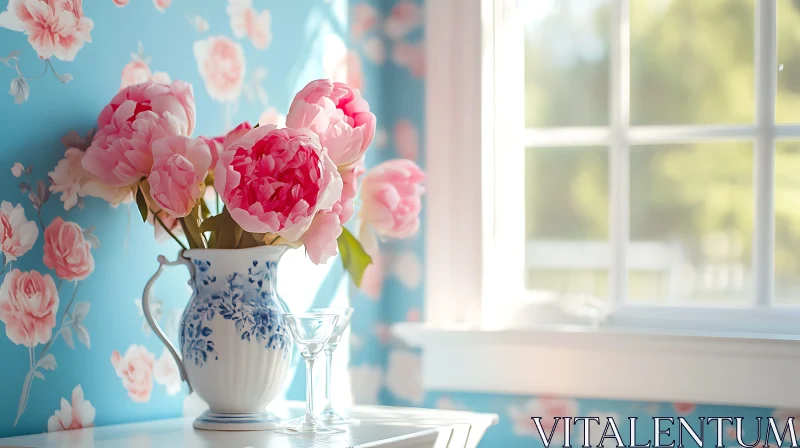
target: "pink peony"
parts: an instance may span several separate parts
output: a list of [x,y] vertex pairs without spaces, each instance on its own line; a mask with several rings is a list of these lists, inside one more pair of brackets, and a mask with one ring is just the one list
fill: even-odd
[[354,200],[357,194],[358,182],[358,178],[365,172],[362,160],[343,170],[339,170],[342,178],[343,185],[342,192],[339,199],[333,206],[332,211],[338,215],[339,219],[342,224],[346,223],[352,216],[354,211]]
[[307,231],[302,236],[302,241],[309,257],[314,264],[324,264],[330,258],[337,254],[337,239],[343,231],[341,225],[338,215],[332,212],[321,212],[316,215]]
[[219,155],[225,148],[252,129],[252,127],[249,122],[245,121],[229,132],[225,135],[212,138],[204,137],[199,137],[210,147],[212,159],[211,164],[212,171],[216,165]]
[[52,278],[49,274],[43,275],[34,270],[23,272],[18,269],[14,269],[7,273],[0,288],[0,320],[6,324],[6,333],[9,339],[16,344],[32,347],[49,341],[56,323],[56,315],[59,303],[58,291]]
[[287,116],[286,125],[291,128],[309,128],[318,135],[323,146],[337,166],[348,166],[360,160],[373,138],[375,132],[376,118],[369,110],[369,105],[361,96],[358,90],[353,90],[345,84],[332,82],[328,80],[317,80],[309,83],[295,96]]
[[424,173],[414,162],[404,159],[394,159],[382,163],[375,167],[367,173],[362,182],[362,205],[360,216],[363,222],[381,235],[393,238],[405,238],[415,233],[419,225],[419,216],[421,209],[421,196],[424,190],[421,184],[424,179]]
[[115,186],[130,186],[136,184],[150,173],[153,164],[152,143],[161,138],[178,135],[191,135],[195,124],[195,105],[191,85],[181,81],[175,81],[168,85],[152,82],[131,86],[121,90],[103,110],[98,117],[98,131],[82,162],[83,167],[105,184]]
[[224,150],[215,169],[215,187],[233,218],[245,231],[260,233],[275,233],[290,241],[297,241],[308,228],[317,212],[330,210],[341,194],[342,180],[334,164],[320,145],[315,135],[302,130],[291,129],[278,129],[274,126],[268,125],[253,129]]
[[208,146],[201,138],[194,139],[183,136],[173,136],[155,141],[152,146],[153,150],[154,164],[151,172],[147,179],[150,186],[150,197],[168,214],[174,217],[183,217],[189,214],[202,194],[204,180],[211,165],[212,156]]
[[72,390],[71,403],[62,397],[60,410],[56,410],[53,416],[48,419],[48,432],[86,428],[94,426],[94,419],[97,412],[89,400],[85,400],[82,386],[78,385]]
[[180,373],[178,366],[168,350],[165,347],[159,359],[155,362],[153,374],[155,382],[161,385],[165,386],[168,395],[174,395],[181,391],[181,382]]
[[128,396],[135,402],[143,403],[148,402],[153,388],[155,357],[153,353],[148,352],[146,348],[140,345],[132,344],[122,357],[116,349],[111,356],[111,362],[115,370],[118,377],[122,379],[122,384],[128,392]]
[[240,96],[244,80],[245,70],[245,64],[244,53],[241,45],[224,36],[213,36],[204,40],[196,41],[193,48],[199,71],[204,81],[210,97],[214,100],[220,102],[234,101]]
[[84,237],[82,228],[77,223],[64,221],[61,217],[56,217],[46,229],[44,235],[45,240],[43,262],[49,268],[55,270],[58,277],[67,281],[84,280],[94,269],[95,264],[90,250],[92,245]]
[[39,229],[37,225],[34,221],[28,221],[25,217],[25,212],[21,203],[14,206],[8,201],[3,201],[0,205],[0,247],[5,258],[5,263],[15,260],[30,250],[38,237],[39,233]]
[[79,197],[93,196],[102,198],[114,206],[118,205],[131,198],[131,189],[127,187],[117,187],[104,184],[98,180],[83,168],[82,162],[85,152],[75,147],[66,149],[64,158],[58,162],[54,170],[48,173],[51,183],[49,190],[54,193],[61,193],[61,200],[64,204],[64,209],[69,210],[77,205]]
[[91,42],[90,32],[94,26],[91,19],[84,17],[82,9],[82,0],[10,0],[6,11],[0,12],[0,27],[24,33],[28,36],[28,40],[41,59],[48,59],[53,56],[63,61],[72,61],[85,42]]

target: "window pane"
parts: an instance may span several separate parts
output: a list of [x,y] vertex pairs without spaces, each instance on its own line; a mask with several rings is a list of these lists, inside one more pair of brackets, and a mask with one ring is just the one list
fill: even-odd
[[777,0],[778,26],[777,42],[778,60],[778,92],[776,104],[776,121],[780,123],[800,122],[800,2],[792,0]]
[[707,143],[688,145],[640,146],[631,148],[630,171],[630,229],[631,241],[629,245],[629,301],[663,304],[735,304],[749,301],[751,246],[753,222],[752,145],[748,143]]
[[527,127],[562,126],[592,126],[608,124],[609,96],[608,90],[609,60],[609,0],[528,0],[524,2],[525,20],[525,109]]
[[631,120],[633,124],[644,125],[679,124],[717,124],[752,123],[754,118],[754,0],[630,0],[631,50]]
[[790,142],[778,141],[776,145],[775,176],[775,232],[775,298],[776,302],[784,304],[800,304],[800,175],[800,142],[794,141]]
[[527,289],[565,297],[573,295],[588,295],[606,299],[608,291],[609,252],[608,235],[608,150],[604,147],[583,148],[529,148],[526,152],[526,285]]

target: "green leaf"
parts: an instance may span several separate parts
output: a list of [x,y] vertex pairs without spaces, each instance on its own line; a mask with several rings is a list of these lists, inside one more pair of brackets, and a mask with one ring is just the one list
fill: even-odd
[[348,271],[356,286],[360,287],[364,272],[367,266],[373,262],[370,255],[366,253],[361,244],[349,230],[343,227],[342,232],[337,240],[339,252],[341,253],[344,268]]
[[221,230],[225,226],[227,221],[230,220],[230,215],[224,211],[221,214],[205,218],[199,228],[201,232],[215,232]]
[[143,222],[147,222],[148,210],[148,206],[145,197],[141,188],[137,188],[136,197],[136,203],[143,221]]

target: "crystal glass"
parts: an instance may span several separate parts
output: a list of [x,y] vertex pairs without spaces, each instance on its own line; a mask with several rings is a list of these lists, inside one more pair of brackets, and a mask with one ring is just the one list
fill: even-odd
[[334,409],[331,396],[332,390],[332,365],[333,353],[338,346],[344,332],[349,325],[354,309],[341,307],[343,308],[317,308],[310,311],[323,314],[334,314],[338,315],[338,319],[332,334],[324,349],[326,357],[326,378],[325,397],[326,405],[321,414],[321,419],[326,423],[334,424],[341,423],[354,423],[358,420],[344,416]]
[[339,318],[338,314],[328,313],[309,312],[300,314],[286,313],[283,317],[298,348],[306,363],[306,411],[305,416],[288,422],[285,428],[279,432],[286,434],[314,433],[319,434],[326,434],[343,432],[345,430],[327,427],[315,416],[314,407],[313,365],[318,355],[325,347],[333,333]]

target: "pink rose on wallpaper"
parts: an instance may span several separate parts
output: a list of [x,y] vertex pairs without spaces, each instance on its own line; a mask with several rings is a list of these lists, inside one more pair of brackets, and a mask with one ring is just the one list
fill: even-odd
[[155,356],[144,347],[133,343],[126,351],[123,357],[117,350],[113,351],[111,357],[111,362],[115,370],[118,377],[121,378],[123,386],[128,391],[128,395],[134,402],[145,403],[149,401],[153,387],[154,377]]
[[411,402],[415,404],[420,404],[424,401],[425,393],[422,387],[421,374],[421,360],[419,355],[408,350],[403,349],[389,350],[387,364],[386,387],[394,396]]
[[336,167],[320,144],[316,136],[306,130],[290,129],[277,129],[273,126],[268,125],[253,129],[224,150],[215,169],[215,187],[233,218],[245,231],[259,233],[275,233],[290,241],[297,241],[308,228],[317,212],[330,210],[341,194],[342,182]]
[[121,73],[121,82],[120,89],[150,81],[163,84],[168,84],[172,82],[168,74],[164,72],[157,72],[153,73],[145,60],[137,59],[126,64]]
[[302,236],[301,240],[311,261],[316,264],[324,264],[329,259],[337,254],[337,239],[342,232],[341,224],[337,214],[332,212],[319,212],[314,218],[311,224],[307,230]]
[[285,127],[286,117],[280,114],[274,107],[270,107],[261,114],[257,123],[261,126],[268,125],[270,124],[279,127]]
[[241,45],[224,36],[213,36],[204,40],[196,41],[193,48],[199,71],[210,97],[214,100],[220,102],[226,102],[238,99],[242,91],[245,73],[245,61],[244,52]]
[[92,20],[84,16],[82,8],[82,0],[9,0],[7,11],[0,12],[0,27],[24,33],[28,36],[28,40],[40,58],[47,59],[53,56],[63,61],[72,61],[85,42],[91,42],[90,32],[94,26]]
[[418,78],[423,78],[425,74],[425,61],[424,42],[419,42],[415,44],[404,42],[399,42],[394,45],[393,54],[393,60],[396,64],[407,68],[413,77]]
[[98,130],[82,161],[83,168],[106,184],[114,186],[133,186],[150,173],[153,162],[151,143],[159,139],[175,135],[191,135],[195,124],[195,104],[191,85],[182,81],[175,81],[168,85],[152,82],[132,86],[122,89],[101,112],[98,118]]
[[197,200],[201,197],[203,183],[211,164],[212,156],[207,144],[200,138],[195,139],[184,136],[172,136],[155,141],[152,146],[154,162],[151,172],[147,179],[150,186],[150,195],[155,202],[170,215],[177,218],[187,216],[193,208]]
[[153,372],[154,379],[156,383],[165,386],[167,394],[171,396],[177,394],[181,389],[181,380],[178,366],[166,347],[154,365]]
[[[419,215],[422,207],[421,196],[424,191],[422,184],[425,175],[420,168],[412,161],[405,159],[396,159],[386,161],[374,167],[364,176],[361,189],[362,206],[360,214],[363,223],[362,228],[362,233],[372,230],[379,235],[397,239],[405,238],[415,233],[419,226]],[[368,236],[362,236],[361,241],[368,240]]]
[[673,407],[678,414],[689,414],[695,411],[696,407],[696,405],[692,403],[673,403]]
[[83,230],[77,223],[65,221],[60,217],[56,217],[46,229],[44,235],[45,241],[43,262],[49,268],[55,270],[58,277],[68,281],[82,280],[92,273],[95,265],[90,242],[84,238]]
[[783,431],[787,424],[789,417],[793,417],[793,426],[796,434],[800,435],[800,409],[777,409],[773,411],[772,416],[774,419],[779,431]]
[[271,27],[271,15],[269,10],[257,11],[252,7],[252,0],[229,0],[228,5],[226,10],[229,17],[232,30],[235,37],[240,38],[247,36],[251,41],[254,47],[260,50],[264,50],[268,47],[272,40]]
[[115,206],[132,198],[131,189],[124,187],[116,187],[107,185],[101,182],[83,168],[82,162],[85,152],[78,148],[71,147],[66,150],[64,158],[58,162],[54,170],[48,173],[51,184],[49,190],[54,193],[60,193],[65,210],[69,210],[78,204],[78,198],[87,196],[100,197]]
[[364,40],[363,45],[363,52],[368,59],[377,65],[381,65],[385,62],[386,56],[386,48],[382,39],[373,36]]
[[12,166],[11,171],[13,176],[17,178],[21,177],[21,176],[25,170],[25,167],[19,162],[17,162]]
[[56,315],[59,303],[58,291],[52,278],[49,274],[43,275],[34,270],[23,272],[16,268],[7,273],[0,288],[0,320],[6,324],[6,333],[9,339],[16,344],[31,347],[48,342],[51,338],[53,329],[56,323]]
[[360,57],[356,51],[351,50],[347,50],[346,54],[332,67],[332,71],[327,76],[333,80],[343,82],[354,89],[364,90],[364,81],[363,68]]
[[112,1],[115,5],[119,7],[123,7],[127,5],[129,2],[129,0],[112,0]]
[[360,40],[367,33],[375,28],[379,19],[379,13],[375,7],[366,3],[358,3],[351,8],[351,20],[350,31],[351,35],[354,40]]
[[538,430],[530,416],[536,416],[541,417],[541,424],[547,434],[555,426],[552,443],[563,444],[564,438],[564,420],[560,419],[556,425],[555,417],[577,416],[578,406],[576,400],[551,397],[546,397],[531,399],[519,405],[509,406],[507,410],[512,423],[512,430],[514,434],[522,436],[538,436]]
[[61,406],[60,410],[56,410],[53,416],[48,419],[48,432],[86,428],[94,426],[94,422],[96,411],[89,400],[85,400],[83,391],[81,386],[77,385],[72,392],[70,403],[65,398],[61,398]]
[[296,95],[287,114],[286,125],[292,128],[308,128],[319,136],[320,141],[335,164],[341,167],[357,163],[365,153],[375,134],[376,116],[370,112],[369,105],[361,96],[360,92],[342,83],[323,79],[310,82]]
[[421,26],[423,17],[422,9],[413,0],[401,0],[393,6],[385,23],[384,28],[386,35],[393,40],[398,40],[404,37],[416,28]]
[[32,247],[39,235],[39,229],[36,223],[25,218],[25,212],[21,203],[14,206],[8,201],[3,201],[0,205],[0,247],[5,258],[5,264],[15,260],[26,253]]
[[156,9],[160,12],[164,12],[165,9],[171,5],[172,1],[173,0],[153,0],[153,3]]
[[417,129],[409,120],[401,119],[396,122],[394,128],[394,141],[397,152],[401,157],[412,160],[416,160],[418,156],[419,146],[419,135]]

